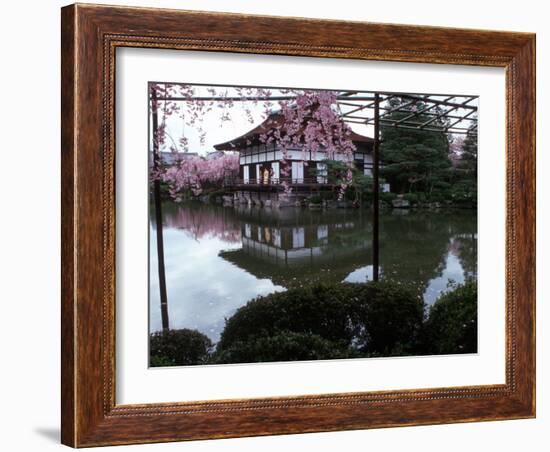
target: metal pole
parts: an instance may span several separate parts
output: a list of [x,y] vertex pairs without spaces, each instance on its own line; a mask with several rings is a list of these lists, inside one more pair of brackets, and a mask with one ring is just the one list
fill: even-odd
[[380,117],[379,106],[380,101],[379,94],[375,92],[374,111],[374,133],[373,156],[373,234],[372,238],[373,258],[373,280],[378,282],[379,276],[379,145],[380,141],[379,136],[379,122]]
[[[169,323],[165,269],[163,234],[163,227],[162,210],[160,190],[160,181],[156,176],[153,185],[153,189],[156,223],[156,239],[157,245],[158,267],[159,284],[161,311],[162,326],[163,330],[169,330]],[[155,90],[152,94],[152,122],[153,144],[153,169],[155,176],[158,175],[160,163],[160,157],[158,137],[158,102]]]

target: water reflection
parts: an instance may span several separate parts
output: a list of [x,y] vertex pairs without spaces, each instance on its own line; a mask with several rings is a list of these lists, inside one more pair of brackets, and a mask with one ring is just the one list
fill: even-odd
[[[372,229],[370,210],[341,209],[320,211],[296,208],[279,209],[217,206],[199,204],[179,205],[167,202],[163,206],[166,271],[171,328],[187,328],[199,330],[216,342],[228,317],[254,297],[322,281],[327,282],[363,282],[372,279],[371,237]],[[431,304],[450,281],[463,282],[465,277],[477,277],[477,241],[475,211],[435,212],[388,212],[380,213],[380,277],[413,286],[426,303]],[[151,241],[150,288],[150,331],[161,330],[156,254],[156,244]]]
[[260,278],[268,278],[276,284],[288,288],[292,288],[318,281],[331,282],[340,282],[352,271],[370,260],[371,236],[370,220],[367,212],[355,211],[316,211],[288,208],[279,210],[242,208],[235,212],[241,220],[242,247],[236,250],[230,250],[220,253],[220,257],[234,264],[243,270]]

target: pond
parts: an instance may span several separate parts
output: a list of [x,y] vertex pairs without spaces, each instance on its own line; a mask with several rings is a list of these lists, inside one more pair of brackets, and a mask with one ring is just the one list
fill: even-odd
[[[331,282],[365,282],[372,279],[372,212],[367,209],[342,209],[314,210],[292,207],[277,209],[195,203],[181,204],[166,202],[162,204],[169,325],[171,329],[187,328],[198,330],[217,343],[225,322],[236,310],[255,297],[320,281]],[[469,278],[477,278],[477,218],[474,210],[422,211],[396,209],[380,211],[380,279],[389,279],[411,287],[429,307],[452,282],[460,283]],[[158,276],[158,266],[153,206],[151,207],[150,242],[150,332],[162,330]]]

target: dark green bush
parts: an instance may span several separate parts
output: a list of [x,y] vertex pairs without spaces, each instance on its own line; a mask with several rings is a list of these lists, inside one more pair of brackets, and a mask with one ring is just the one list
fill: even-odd
[[407,193],[403,195],[403,199],[404,199],[410,202],[408,203],[415,204],[419,202],[419,195],[416,193]]
[[152,367],[161,366],[202,364],[207,361],[213,345],[210,339],[199,331],[187,329],[180,329],[178,330],[168,330],[152,333],[150,336],[150,364]]
[[358,317],[356,321],[362,333],[358,338],[362,350],[366,352],[371,356],[397,356],[417,353],[417,343],[424,316],[424,302],[419,297],[415,297],[410,290],[398,284],[391,282],[382,281],[375,283],[361,284],[357,294],[360,302],[357,309]]
[[195,330],[183,329],[152,333],[150,337],[150,363],[151,367],[200,364],[285,361],[438,354],[473,353],[477,351],[477,287],[475,282],[467,282],[440,296],[429,311],[429,315],[425,318],[423,300],[401,285],[390,281],[357,284],[347,283],[314,285],[259,297],[239,309],[228,319],[214,353],[212,343],[208,337]]
[[456,183],[452,188],[451,193],[452,199],[455,204],[469,206],[473,207],[473,206],[477,205],[477,187],[474,180],[474,182],[467,180]]
[[394,193],[388,192],[383,192],[379,194],[379,198],[381,202],[382,201],[391,204],[391,202],[398,196]]
[[321,196],[317,195],[313,195],[308,199],[309,203],[316,204],[320,204],[322,203],[322,199]]
[[[320,284],[309,287],[295,289],[258,298],[241,307],[227,322],[216,349],[222,360],[229,360],[233,355],[255,362],[258,358],[265,361],[303,359],[304,351],[308,346],[312,346],[311,354],[318,357],[304,359],[327,359],[337,356],[386,356],[414,353],[416,340],[423,321],[423,302],[398,285],[382,282],[377,283],[324,285]],[[273,351],[276,344],[285,344],[272,358],[258,348],[257,343],[269,346]]]
[[359,352],[348,349],[345,345],[327,340],[318,335],[307,333],[300,333],[289,331],[284,331],[271,336],[254,337],[244,341],[237,341],[225,349],[221,349],[214,354],[213,362],[220,363],[236,363],[259,362],[310,360],[348,358],[360,356]]
[[467,282],[440,296],[430,309],[424,332],[424,339],[426,346],[426,353],[433,354],[477,353],[477,284],[473,282]]
[[315,286],[300,288],[256,298],[237,310],[235,314],[227,320],[218,345],[218,349],[226,348],[237,341],[245,341],[249,338],[274,335],[282,331],[304,332],[318,335],[328,340],[337,341],[343,340],[349,342],[353,336],[353,332],[347,318],[348,300],[352,295],[351,284],[331,285],[320,284]]
[[452,185],[447,181],[443,180],[439,180],[433,183],[433,190],[448,191],[451,187]]
[[429,202],[438,202],[442,203],[446,200],[446,196],[444,191],[438,190],[434,190],[433,192],[429,194],[428,199]]
[[163,356],[151,356],[150,359],[150,367],[162,367],[173,366],[175,365],[173,361],[167,357]]

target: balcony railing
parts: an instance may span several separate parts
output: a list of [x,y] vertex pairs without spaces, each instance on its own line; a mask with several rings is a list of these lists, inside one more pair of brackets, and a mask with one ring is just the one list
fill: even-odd
[[291,185],[329,185],[326,177],[320,177],[295,178],[290,177],[276,178],[271,178],[268,180],[251,178],[247,179],[237,178],[225,179],[225,186],[246,185],[279,186],[285,183]]

